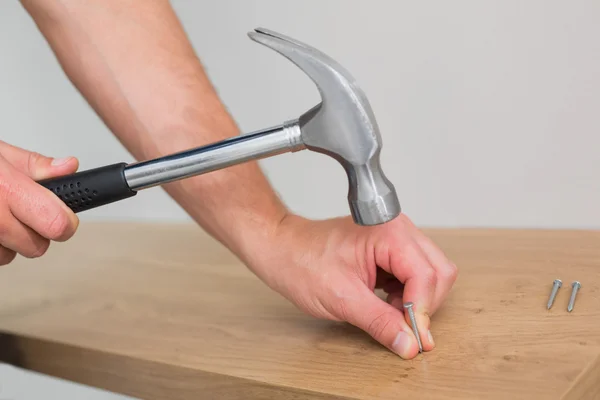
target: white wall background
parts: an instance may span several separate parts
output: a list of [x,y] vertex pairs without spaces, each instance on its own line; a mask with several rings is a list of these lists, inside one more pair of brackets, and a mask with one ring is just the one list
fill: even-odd
[[102,390],[50,377],[40,374],[15,368],[11,366],[0,364],[0,400],[79,400],[83,399],[88,400],[133,400],[133,398]]
[[[397,187],[404,211],[420,225],[464,226],[600,227],[600,134],[600,3],[592,0],[572,2],[542,0],[422,2],[396,1],[329,1],[234,0],[208,1],[178,0],[172,2],[222,98],[244,131],[263,128],[296,116],[318,102],[318,92],[306,76],[282,56],[251,41],[245,34],[259,25],[276,30],[320,48],[348,68],[367,92],[384,137],[383,166]],[[131,158],[115,140],[63,74],[41,35],[17,1],[4,1],[0,7],[0,137],[8,142],[51,155],[76,155],[84,169]],[[347,214],[345,175],[333,160],[306,151],[261,162],[275,187],[289,206],[303,215],[319,218]],[[171,220],[188,218],[158,187],[125,202],[82,214],[82,218],[117,218]]]
[[[213,1],[173,0],[192,42],[225,102],[244,131],[263,128],[296,116],[318,102],[318,92],[306,76],[284,58],[248,39],[245,33],[260,25],[283,33],[324,50],[349,69],[368,94],[384,137],[383,166],[397,187],[404,211],[422,226],[483,226],[600,228],[600,1],[519,0],[430,2],[322,0],[300,1],[264,0],[227,0]],[[131,159],[64,76],[41,35],[17,1],[3,1],[0,6],[0,139],[53,156],[76,155],[83,169]],[[296,211],[310,217],[323,218],[347,213],[345,176],[335,162],[317,154],[305,152],[273,158],[262,163],[279,194]],[[132,200],[82,214],[81,218],[181,220],[188,217],[159,188],[143,192]],[[36,398],[32,393],[21,398]]]

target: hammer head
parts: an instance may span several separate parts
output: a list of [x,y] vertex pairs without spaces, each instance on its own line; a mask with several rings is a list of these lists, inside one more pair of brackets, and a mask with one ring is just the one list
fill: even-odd
[[348,200],[354,221],[361,225],[374,225],[384,223],[396,217],[401,211],[399,202],[394,186],[383,173],[380,163],[380,156],[382,141],[376,120],[367,98],[354,79],[342,66],[325,54],[301,42],[262,28],[249,33],[251,39],[276,51],[291,61],[309,76],[318,88],[322,101],[299,118],[302,140],[307,149],[329,155],[338,161],[346,171],[349,182]]

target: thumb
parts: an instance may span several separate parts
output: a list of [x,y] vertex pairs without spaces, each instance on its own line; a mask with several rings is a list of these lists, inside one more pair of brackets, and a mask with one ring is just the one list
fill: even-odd
[[360,295],[345,301],[346,313],[346,321],[366,332],[377,341],[404,359],[410,359],[414,357],[418,354],[418,345],[415,337],[412,331],[406,322],[402,312],[384,301],[378,297],[365,287],[361,291]]
[[78,161],[75,157],[59,158],[59,159],[47,157],[35,152],[31,152],[4,142],[0,141],[0,155],[11,164],[14,168],[28,176],[35,181],[64,175],[74,173],[78,168]]

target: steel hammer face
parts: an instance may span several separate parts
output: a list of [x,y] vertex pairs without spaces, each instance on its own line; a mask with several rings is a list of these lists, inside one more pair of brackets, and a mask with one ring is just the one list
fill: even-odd
[[387,222],[396,217],[401,211],[399,202],[394,186],[384,174],[380,164],[380,155],[382,144],[380,132],[373,112],[365,94],[348,71],[333,59],[315,48],[275,32],[260,28],[248,34],[251,39],[272,49],[284,56],[306,73],[318,88],[322,101],[299,117],[300,140],[307,149],[331,156],[341,164],[347,173],[349,183],[348,200],[354,221],[361,225],[375,225]]

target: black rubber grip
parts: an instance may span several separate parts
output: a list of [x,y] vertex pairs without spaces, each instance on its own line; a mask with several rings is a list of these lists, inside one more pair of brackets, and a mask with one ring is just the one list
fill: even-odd
[[39,181],[38,183],[55,193],[68,207],[76,213],[80,212],[125,199],[136,195],[138,193],[130,189],[126,181],[124,174],[126,163],[119,163],[79,172],[74,174],[56,178]]

